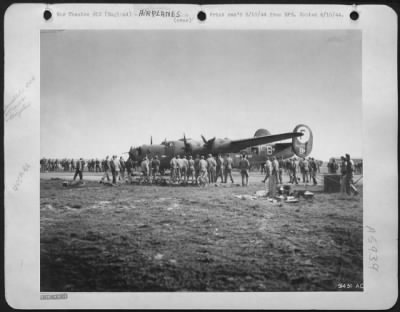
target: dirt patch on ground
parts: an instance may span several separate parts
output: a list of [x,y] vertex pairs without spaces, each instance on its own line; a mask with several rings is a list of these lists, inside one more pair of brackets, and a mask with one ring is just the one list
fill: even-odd
[[41,180],[41,291],[246,291],[338,291],[337,283],[363,283],[362,260],[362,187],[357,197],[342,199],[339,194],[316,193],[312,201],[302,199],[298,204],[272,203],[263,198],[252,200],[235,198],[233,194],[253,194],[264,186],[260,183],[255,183],[246,188],[238,187],[173,187],[126,185],[108,187],[89,180],[81,188],[65,188],[59,180]]

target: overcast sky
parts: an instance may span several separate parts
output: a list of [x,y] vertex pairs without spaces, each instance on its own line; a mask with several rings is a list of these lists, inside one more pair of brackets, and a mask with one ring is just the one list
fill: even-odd
[[149,144],[151,135],[154,143],[181,138],[184,132],[187,137],[200,140],[201,133],[207,138],[215,136],[235,139],[251,137],[258,128],[266,128],[272,133],[291,132],[297,124],[304,123],[310,126],[314,135],[314,146],[311,156],[322,159],[349,153],[355,157],[362,157],[361,60],[361,31],[337,31],[217,30],[127,30],[93,31],[69,30],[41,33],[41,157],[77,157],[92,158],[127,152],[132,145]]

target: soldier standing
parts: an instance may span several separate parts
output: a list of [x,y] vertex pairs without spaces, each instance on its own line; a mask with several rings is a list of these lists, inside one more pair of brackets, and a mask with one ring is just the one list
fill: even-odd
[[95,170],[96,174],[98,172],[100,172],[100,162],[98,158],[96,158],[95,163]]
[[188,175],[188,181],[190,176],[191,178],[191,182],[193,185],[194,181],[195,164],[195,162],[190,154],[188,162],[188,172],[187,177]]
[[265,163],[262,163],[260,167],[260,170],[261,174],[265,173]]
[[310,157],[309,156],[308,163],[308,168],[309,180],[311,183],[312,179],[312,173],[311,162],[312,158]]
[[293,183],[298,184],[297,173],[297,166],[296,162],[294,158],[292,158],[291,163],[291,183]]
[[133,160],[129,157],[127,161],[126,160],[125,165],[127,172],[127,176],[129,183],[132,183],[132,173],[134,165]]
[[216,161],[216,183],[218,179],[220,176],[222,184],[224,182],[223,169],[223,163],[224,161],[221,155],[222,154],[218,154]]
[[224,183],[227,183],[228,174],[229,176],[232,184],[234,181],[232,177],[232,174],[233,160],[229,154],[228,153],[225,157],[223,164],[224,170]]
[[177,177],[177,170],[178,166],[176,157],[174,156],[176,155],[174,155],[171,160],[170,163],[170,168],[171,172],[170,173],[172,182],[173,181],[175,181]]
[[340,181],[340,191],[342,195],[346,193],[347,193],[346,186],[346,160],[344,156],[341,156],[340,171],[341,176]]
[[177,171],[176,169],[177,174],[177,178],[179,182],[181,181],[182,177],[182,167],[183,165],[182,160],[179,154],[176,157],[177,167]]
[[205,161],[203,154],[199,162],[199,168],[200,172],[199,173],[198,184],[203,185],[204,185],[208,182],[207,171],[208,164],[206,160]]
[[182,158],[181,163],[182,161],[182,167],[181,169],[184,182],[187,182],[188,165],[188,161],[185,154]]
[[303,161],[304,166],[303,175],[303,183],[309,183],[309,177],[308,179],[309,171],[309,162],[305,157]]
[[197,154],[195,160],[194,159],[194,163],[195,177],[196,183],[197,185],[198,181],[200,174],[200,158],[199,154]]
[[269,179],[271,178],[272,170],[272,163],[268,157],[267,157],[265,165],[265,177],[263,181],[261,182],[265,183],[266,193],[267,196],[271,195],[270,194],[270,183]]
[[317,168],[316,161],[312,158],[311,157],[310,166],[310,172],[311,178],[313,182],[314,185],[317,185],[316,176]]
[[305,166],[304,162],[304,158],[300,158],[299,160],[298,167],[299,165],[299,170],[303,180],[303,183],[305,183],[305,179],[304,166]]
[[216,162],[214,158],[213,158],[211,154],[209,154],[208,157],[207,161],[208,165],[208,174],[209,182],[212,183],[216,182]]
[[276,191],[278,180],[279,168],[279,164],[275,157],[272,157],[271,166],[270,168],[271,172],[269,179],[268,187],[269,189],[269,197],[273,197],[272,198],[276,196]]
[[118,160],[116,155],[114,155],[110,163],[111,167],[112,179],[112,183],[115,184],[117,183],[117,178],[119,178],[120,174],[120,165],[119,160]]
[[142,161],[141,163],[141,167],[142,173],[144,177],[145,182],[146,181],[149,181],[149,161],[147,157],[148,156],[145,156]]
[[76,169],[73,179],[74,181],[79,174],[80,181],[81,180],[83,179],[83,160],[81,157],[79,161],[77,161],[76,165]]
[[345,177],[346,187],[346,191],[348,195],[351,195],[351,192],[355,193],[353,194],[355,195],[359,193],[353,184],[354,162],[351,159],[349,154],[346,154],[346,173]]
[[152,168],[153,182],[155,181],[156,177],[157,176],[159,175],[160,161],[161,160],[159,160],[157,155],[155,155],[152,161],[151,166]]
[[267,157],[266,160],[264,167],[265,167],[265,173],[266,173],[265,177],[262,181],[264,184],[267,181],[271,174],[272,170],[272,164],[269,157]]
[[239,162],[239,168],[241,173],[242,181],[242,186],[248,186],[249,171],[250,165],[250,164],[245,154],[243,154]]
[[331,158],[329,162],[328,163],[328,172],[334,174],[336,174],[338,169],[338,166],[334,158]]
[[41,158],[43,159],[40,159],[40,171],[43,172],[45,171],[45,165],[46,161],[45,158]]
[[122,156],[121,156],[119,161],[120,163],[120,180],[124,181],[125,179],[125,171],[126,165],[124,160]]
[[278,173],[279,183],[282,184],[282,177],[283,173],[284,161],[282,156],[281,156],[278,163],[279,169],[278,168]]
[[285,168],[286,172],[290,177],[291,175],[291,159],[287,159],[285,162]]
[[106,156],[106,158],[103,162],[103,167],[104,173],[100,181],[101,184],[103,182],[106,177],[108,182],[109,181],[110,181],[109,173],[110,169],[110,167],[109,156]]

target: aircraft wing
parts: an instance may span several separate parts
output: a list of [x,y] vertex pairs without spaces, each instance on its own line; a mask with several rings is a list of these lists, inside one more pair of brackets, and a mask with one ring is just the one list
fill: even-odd
[[230,143],[231,148],[235,150],[235,152],[249,147],[261,145],[292,138],[301,136],[303,135],[302,133],[294,132],[289,132],[291,133],[286,133],[274,135],[268,135],[244,139],[236,140],[231,141],[231,145]]

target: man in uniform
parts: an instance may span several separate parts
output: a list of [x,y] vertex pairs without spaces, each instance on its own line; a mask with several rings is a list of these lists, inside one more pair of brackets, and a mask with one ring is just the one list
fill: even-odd
[[124,175],[125,171],[126,165],[124,160],[122,156],[121,156],[119,160],[120,164],[120,180],[124,181],[125,179],[125,173]]
[[143,159],[141,163],[141,167],[142,173],[144,177],[144,180],[148,182],[149,180],[149,160],[147,156],[147,154]]
[[340,169],[341,178],[340,181],[340,191],[343,196],[346,192],[347,194],[346,185],[346,160],[344,156],[341,156]]
[[264,165],[265,169],[265,175],[266,173],[264,180],[263,178],[262,182],[265,183],[271,175],[272,169],[272,163],[269,157],[268,158],[267,156],[266,161]]
[[156,176],[159,176],[159,170],[160,164],[160,160],[159,160],[157,155],[155,155],[152,161],[151,165],[152,169],[153,181],[154,182],[156,178]]
[[109,156],[106,156],[106,158],[103,162],[103,167],[104,173],[100,181],[101,184],[103,182],[106,177],[108,182],[109,181],[110,181],[109,173],[110,169],[110,167]]
[[224,179],[224,183],[227,183],[228,174],[232,183],[234,183],[234,181],[232,177],[232,174],[233,160],[229,154],[226,154],[223,163]]
[[261,174],[265,173],[265,163],[262,163],[260,167],[260,172]]
[[220,176],[222,184],[224,182],[223,169],[223,163],[224,161],[221,155],[222,154],[218,154],[216,161],[216,179],[215,177],[216,183]]
[[40,170],[41,172],[45,172],[45,168],[46,160],[47,159],[44,158],[40,159]]
[[177,160],[175,156],[176,155],[174,155],[171,160],[170,163],[170,168],[171,172],[170,173],[170,177],[172,181],[175,181],[177,177],[177,171],[178,165]]
[[271,166],[270,168],[271,172],[270,174],[268,186],[269,190],[269,197],[274,198],[276,195],[276,191],[278,182],[279,168],[279,163],[275,157],[272,157]]
[[208,182],[207,171],[208,164],[206,160],[205,161],[203,154],[199,162],[199,171],[198,184],[203,185],[204,185]]
[[289,183],[293,183],[298,184],[297,173],[297,165],[294,157],[293,159],[292,157],[291,162],[291,182]]
[[211,154],[209,154],[207,159],[208,169],[208,175],[209,183],[214,183],[216,180],[216,162],[214,158],[213,158]]
[[188,167],[189,163],[188,165],[188,161],[185,154],[183,157],[182,155],[182,161],[181,159],[182,164],[181,173],[182,171],[183,180],[186,184],[187,180]]
[[181,182],[182,176],[182,168],[183,164],[182,159],[179,154],[176,156],[177,166],[177,171],[176,169],[177,174],[177,178],[179,182]]
[[346,154],[346,172],[345,179],[346,187],[346,191],[348,195],[351,195],[351,192],[355,193],[353,194],[355,195],[359,193],[353,184],[354,162],[351,159],[349,154]]
[[95,161],[95,165],[96,167],[95,172],[100,172],[101,170],[100,166],[100,162],[98,158],[97,157]]
[[317,165],[315,160],[313,159],[315,158],[311,158],[310,165],[310,172],[311,180],[312,180],[314,185],[317,185],[316,177],[317,169]]
[[239,162],[239,167],[242,179],[242,186],[248,186],[249,171],[250,165],[250,164],[244,153],[242,156],[241,154],[241,158]]
[[118,160],[116,155],[114,155],[110,163],[111,167],[112,179],[112,183],[115,184],[117,183],[117,180],[120,176],[120,165],[119,160]]
[[191,177],[191,182],[193,185],[194,181],[195,165],[195,161],[194,161],[192,156],[190,154],[188,162],[188,171],[187,176],[189,181],[189,177]]
[[269,158],[270,157],[267,157],[266,162],[264,167],[265,169],[265,177],[262,182],[265,183],[266,193],[267,196],[269,196],[270,192],[270,180],[272,172],[272,163]]
[[73,172],[71,171],[75,170],[75,161],[76,160],[72,159],[70,161],[70,171]]
[[87,165],[86,161],[82,158],[81,157],[82,165],[82,172],[84,169],[86,165],[87,167]]
[[132,183],[132,173],[134,165],[133,160],[129,157],[127,161],[126,160],[125,165],[127,172],[127,178],[129,183]]
[[308,162],[309,166],[308,167],[309,171],[308,169],[309,179],[310,183],[312,180],[312,170],[311,165],[312,167],[311,161],[312,163],[312,159],[313,158],[309,157]]
[[309,183],[309,177],[308,179],[309,171],[309,162],[305,157],[303,161],[304,169],[302,173],[303,183]]
[[291,159],[287,159],[285,162],[285,168],[286,172],[290,177],[291,175]]
[[281,156],[278,163],[279,163],[279,167],[278,172],[279,183],[282,184],[282,178],[284,165],[284,161],[282,156]]
[[298,164],[299,170],[301,175],[303,179],[303,183],[305,183],[304,168],[304,158],[300,158]]
[[199,177],[200,175],[200,156],[201,155],[197,154],[195,159],[194,161],[195,177],[196,185],[198,182]]
[[76,165],[76,169],[73,179],[74,181],[79,174],[80,181],[81,180],[83,179],[83,160],[81,157],[80,160],[77,161]]

